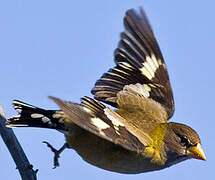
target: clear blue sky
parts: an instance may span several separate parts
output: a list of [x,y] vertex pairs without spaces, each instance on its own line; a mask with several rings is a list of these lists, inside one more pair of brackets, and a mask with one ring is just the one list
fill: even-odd
[[[211,0],[202,1],[190,0],[171,1],[143,0],[113,0],[103,1],[99,0],[89,1],[71,1],[39,0],[35,1],[19,0],[0,1],[0,74],[1,90],[0,101],[8,118],[16,113],[11,105],[13,99],[18,99],[34,105],[49,109],[57,109],[56,105],[46,97],[52,95],[68,100],[79,102],[79,98],[85,95],[90,96],[90,91],[97,79],[113,65],[113,51],[116,47],[119,39],[119,33],[123,30],[122,21],[124,14],[127,9],[143,6],[150,20],[168,67],[176,105],[176,110],[172,120],[186,124],[194,128],[199,133],[208,161],[189,160],[161,171],[135,175],[124,175],[106,171],[85,163],[73,150],[67,150],[61,155],[60,162],[61,166],[53,171],[52,167],[53,155],[50,151],[41,141],[47,140],[56,147],[60,147],[64,142],[64,136],[58,131],[35,128],[18,128],[14,130],[31,163],[39,170],[37,179],[92,179],[96,180],[105,179],[117,180],[142,179],[180,179],[211,179],[214,175],[214,132],[215,122],[214,118],[215,104],[214,94],[215,90],[214,69],[215,62],[214,51],[215,13],[214,9],[215,3]],[[20,179],[14,163],[4,144],[0,138],[1,174],[1,179]]]

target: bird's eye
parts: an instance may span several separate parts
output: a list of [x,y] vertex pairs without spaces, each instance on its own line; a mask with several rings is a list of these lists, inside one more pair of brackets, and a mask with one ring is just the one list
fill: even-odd
[[188,147],[190,146],[190,143],[188,139],[183,136],[178,134],[179,138],[180,138],[180,142],[183,146]]

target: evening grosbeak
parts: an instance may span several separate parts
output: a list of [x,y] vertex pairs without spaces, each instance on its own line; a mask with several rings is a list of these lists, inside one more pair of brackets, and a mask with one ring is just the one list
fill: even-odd
[[[122,173],[139,173],[162,169],[190,158],[205,160],[206,158],[202,148],[200,139],[197,133],[191,128],[186,125],[167,121],[173,116],[174,110],[174,101],[167,70],[163,57],[148,20],[142,8],[137,11],[132,9],[127,11],[124,20],[125,31],[121,33],[121,38],[117,48],[114,53],[115,67],[110,69],[96,82],[92,92],[94,99],[87,97],[83,97],[80,104],[64,101],[54,97],[50,97],[62,110],[44,110],[17,100],[13,101],[14,107],[19,114],[7,120],[6,127],[39,127],[55,129],[65,133],[66,143],[58,152],[50,144],[46,142],[49,147],[56,153],[55,158],[55,166],[58,165],[57,159],[61,151],[66,147],[74,149],[87,162],[101,168],[111,171]],[[107,103],[115,108],[114,111],[100,102]]]

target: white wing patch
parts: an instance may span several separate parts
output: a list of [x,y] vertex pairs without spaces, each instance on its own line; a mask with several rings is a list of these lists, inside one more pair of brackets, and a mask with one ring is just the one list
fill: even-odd
[[121,118],[122,120],[122,117],[121,117],[119,118],[119,116],[120,115],[116,116],[117,114],[112,112],[109,108],[105,108],[104,111],[105,114],[112,123],[114,127],[114,128],[116,131],[115,132],[119,135],[120,135],[119,130],[120,125],[122,127],[126,126],[124,124],[118,120],[118,117],[119,119]]
[[95,117],[93,118],[91,118],[91,123],[95,126],[96,126],[99,131],[100,134],[104,136],[105,136],[105,133],[102,131],[108,128],[109,128],[111,127],[99,118]]
[[162,63],[160,59],[157,60],[154,54],[151,54],[151,59],[157,69],[159,66],[160,65],[162,65]]
[[133,84],[127,85],[124,87],[122,92],[124,91],[125,93],[125,91],[129,92],[133,94],[137,94],[141,95],[146,98],[148,98],[150,95],[151,87],[146,84],[141,85],[140,83],[136,83],[138,84]]
[[101,130],[105,129],[110,128],[110,126],[104,122],[104,121],[99,118],[94,117],[96,118],[91,118],[91,123],[97,127],[97,128]]
[[121,62],[117,63],[120,64],[118,65],[126,69],[131,69],[132,67],[129,63],[125,62]]
[[89,108],[83,107],[83,110],[86,112],[91,114],[92,112]]
[[116,127],[123,126],[124,128],[124,124],[123,123],[119,121],[108,112],[111,111],[107,108],[105,108],[104,111],[105,115],[110,119],[114,126],[118,126]]
[[150,58],[150,56],[146,56],[146,60],[143,64],[143,66],[144,67],[140,68],[140,70],[144,76],[145,76],[150,80],[155,77],[155,73],[156,71],[159,67],[160,64],[161,66],[161,61],[156,59],[155,55],[153,54],[152,53]]

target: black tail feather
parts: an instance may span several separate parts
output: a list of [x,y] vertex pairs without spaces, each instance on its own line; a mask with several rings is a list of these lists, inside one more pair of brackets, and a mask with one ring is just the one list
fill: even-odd
[[62,111],[54,110],[45,110],[17,100],[14,100],[13,102],[14,108],[18,113],[19,114],[10,118],[6,121],[6,126],[11,128],[12,127],[38,127],[55,129],[63,131],[67,130],[65,128],[63,117],[63,113]]

